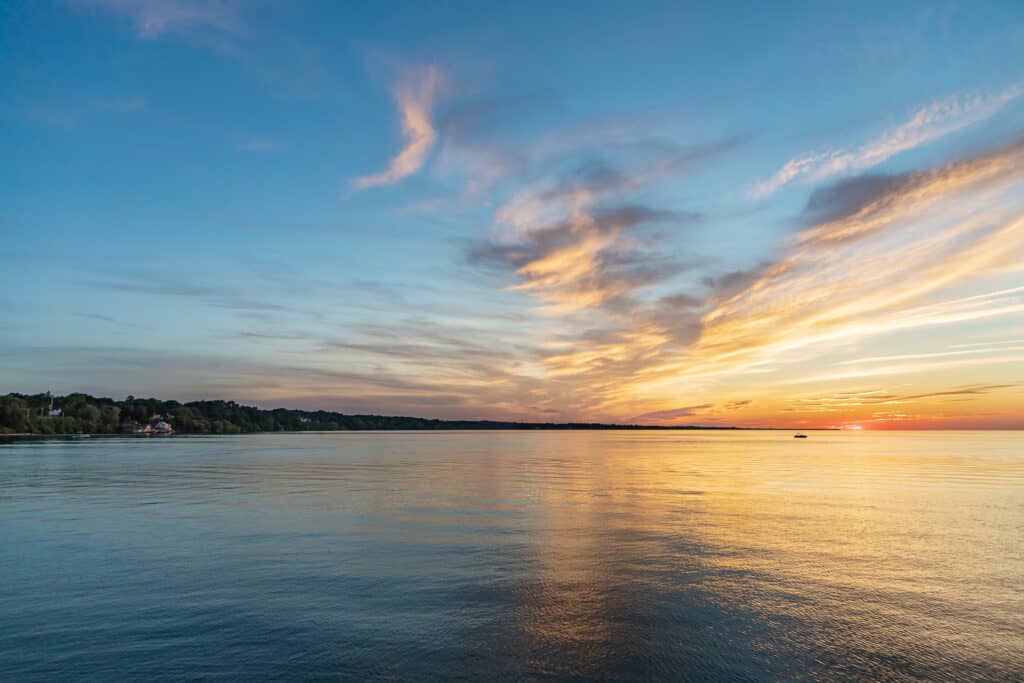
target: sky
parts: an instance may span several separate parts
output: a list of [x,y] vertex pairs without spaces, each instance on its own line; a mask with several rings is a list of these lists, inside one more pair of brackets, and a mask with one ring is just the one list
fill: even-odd
[[221,398],[257,405],[445,418],[882,429],[1024,428],[1024,4],[1019,2],[703,3],[670,2],[364,3],[205,0],[37,0],[0,6],[0,392],[80,391],[110,397]]

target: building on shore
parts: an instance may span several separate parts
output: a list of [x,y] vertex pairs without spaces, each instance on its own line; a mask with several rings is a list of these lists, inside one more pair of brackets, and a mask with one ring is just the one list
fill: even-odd
[[126,420],[120,424],[120,432],[123,434],[130,434],[143,436],[154,435],[169,435],[174,433],[173,427],[168,420],[172,418],[165,418],[159,415],[155,415],[148,421],[144,423],[134,420]]

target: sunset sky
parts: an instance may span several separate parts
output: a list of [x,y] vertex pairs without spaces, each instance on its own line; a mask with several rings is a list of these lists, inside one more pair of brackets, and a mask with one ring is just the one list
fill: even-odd
[[221,398],[260,405],[449,418],[855,428],[1024,428],[1024,6],[1023,2],[705,3],[378,3],[162,0],[71,0],[4,3],[0,11],[0,284],[0,390],[192,399]]

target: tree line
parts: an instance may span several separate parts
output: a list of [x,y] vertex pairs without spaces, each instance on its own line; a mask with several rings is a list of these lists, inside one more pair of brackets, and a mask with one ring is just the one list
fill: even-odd
[[[222,400],[207,400],[187,402],[128,396],[123,400],[95,397],[80,392],[62,396],[10,393],[0,397],[0,434],[23,433],[47,435],[80,433],[111,434],[120,432],[124,424],[148,422],[158,416],[169,422],[177,433],[212,434],[295,431],[382,430],[474,430],[497,429],[656,429],[665,427],[587,423],[540,423],[524,422],[445,420],[401,416],[357,415],[321,410],[265,409]],[[59,415],[51,415],[51,408]]]

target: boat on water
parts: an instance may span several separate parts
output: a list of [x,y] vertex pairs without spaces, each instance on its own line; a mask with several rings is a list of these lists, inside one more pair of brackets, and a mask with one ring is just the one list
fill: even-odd
[[91,435],[87,433],[74,433],[76,434],[72,434],[72,439],[78,440],[90,438]]
[[800,433],[794,435],[794,438],[800,439],[804,439],[808,438],[807,435]]

